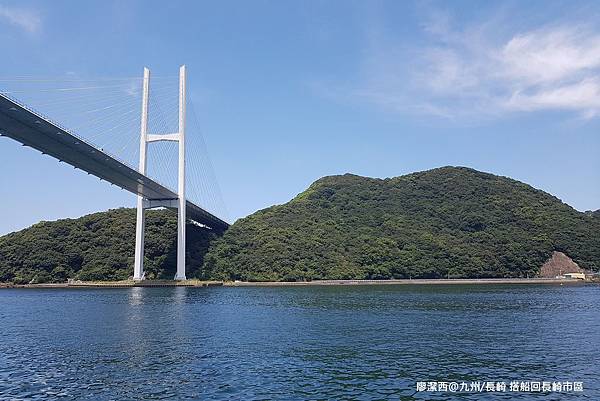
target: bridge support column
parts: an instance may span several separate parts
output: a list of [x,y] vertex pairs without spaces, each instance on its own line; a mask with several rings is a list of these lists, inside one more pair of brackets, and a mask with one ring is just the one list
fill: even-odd
[[[176,202],[178,217],[177,240],[177,268],[174,280],[186,280],[186,223],[187,219],[186,212],[185,177],[185,129],[186,107],[186,71],[185,66],[181,66],[180,71],[179,94],[179,132],[172,134],[148,134],[148,102],[150,74],[148,68],[144,69],[142,112],[140,147],[140,155],[139,172],[146,176],[146,156],[148,143],[160,141],[177,141],[179,149],[178,174],[178,198]],[[173,202],[176,200],[148,200],[138,195],[137,211],[135,256],[134,273],[134,280],[144,280],[143,262],[144,254],[145,209],[153,207],[174,207]]]
[[134,271],[133,280],[144,280],[144,257],[145,235],[145,210],[143,204],[143,197],[138,195],[137,204],[136,234],[135,243],[135,252]]
[[178,140],[179,150],[178,177],[178,237],[177,260],[177,270],[175,280],[186,280],[186,268],[185,264],[186,254],[186,207],[185,184],[185,125],[186,103],[186,72],[185,65],[180,67],[179,105],[179,136]]
[[[134,280],[144,280],[144,256],[145,234],[145,214],[144,199],[141,195],[137,195],[137,202],[136,236],[135,241]],[[141,127],[140,132],[140,148],[139,171],[145,176],[147,172],[146,162],[147,144],[148,107],[150,70],[148,68],[144,68],[143,88],[142,99]]]

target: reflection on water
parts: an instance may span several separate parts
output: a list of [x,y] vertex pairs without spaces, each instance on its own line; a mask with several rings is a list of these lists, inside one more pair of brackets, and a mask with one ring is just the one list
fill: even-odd
[[[235,400],[273,399],[280,400],[325,399],[335,400],[448,399],[445,394],[415,393],[416,381],[527,380],[583,380],[584,394],[571,394],[568,398],[600,399],[599,373],[596,356],[600,337],[599,287],[497,286],[377,286],[278,288],[168,288],[13,290],[0,290],[0,399],[194,399]],[[510,395],[519,399],[560,399],[560,395],[525,393]],[[460,399],[483,399],[481,394],[454,395]],[[506,398],[507,394],[485,394],[485,398]]]
[[180,305],[185,303],[186,301],[187,294],[188,290],[188,287],[174,287],[172,291],[173,295],[172,302],[175,304]]
[[132,287],[128,292],[129,304],[133,306],[136,305],[140,305],[143,303],[143,299],[144,289],[146,288],[140,287]]

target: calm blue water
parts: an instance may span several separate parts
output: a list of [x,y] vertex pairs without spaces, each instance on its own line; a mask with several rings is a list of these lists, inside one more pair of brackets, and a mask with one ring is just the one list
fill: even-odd
[[[120,289],[0,289],[0,399],[80,399],[103,400],[126,399],[278,400],[534,399],[600,399],[600,286],[399,286],[273,288],[142,288]],[[584,392],[566,394],[553,393],[415,393],[416,381],[584,381]]]

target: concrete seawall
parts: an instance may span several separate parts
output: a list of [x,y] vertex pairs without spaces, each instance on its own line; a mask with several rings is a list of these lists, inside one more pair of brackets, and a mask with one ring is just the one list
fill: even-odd
[[189,280],[185,281],[165,280],[154,280],[138,281],[126,280],[128,281],[104,282],[85,282],[81,281],[69,283],[27,284],[22,285],[8,284],[0,284],[0,288],[120,288],[143,287],[200,287],[223,286],[223,282],[219,281],[209,281]]
[[572,279],[535,278],[501,278],[497,279],[405,279],[383,280],[320,280],[301,282],[233,282],[189,280],[185,281],[161,280],[133,281],[132,280],[112,282],[80,282],[64,283],[30,284],[19,285],[6,283],[0,283],[0,288],[120,288],[143,287],[212,287],[216,286],[237,287],[262,287],[305,286],[347,286],[370,285],[493,285],[512,284],[535,285],[581,285],[591,283],[587,281]]
[[478,285],[511,284],[542,284],[561,285],[566,284],[570,285],[585,284],[584,280],[545,278],[499,278],[497,279],[403,279],[381,280],[319,280],[303,282],[224,282],[224,286],[240,287],[251,286],[298,286],[359,285],[458,285],[467,285],[474,284]]

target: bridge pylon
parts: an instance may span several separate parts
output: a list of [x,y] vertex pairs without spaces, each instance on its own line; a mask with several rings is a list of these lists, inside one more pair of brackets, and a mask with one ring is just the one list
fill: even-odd
[[145,279],[144,266],[145,222],[145,211],[152,208],[163,207],[177,209],[178,218],[177,241],[177,270],[174,280],[186,280],[185,260],[186,220],[185,171],[185,129],[186,107],[186,68],[184,64],[180,67],[179,82],[179,124],[177,133],[149,134],[148,129],[148,105],[150,86],[150,72],[149,68],[144,68],[140,138],[140,149],[139,172],[146,177],[147,171],[147,158],[148,144],[152,142],[167,141],[178,141],[178,199],[147,199],[141,195],[137,195],[137,209],[134,270],[134,280],[141,280]]

